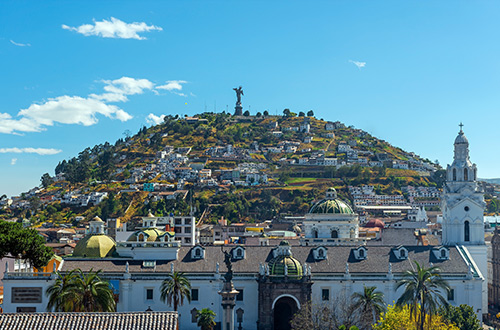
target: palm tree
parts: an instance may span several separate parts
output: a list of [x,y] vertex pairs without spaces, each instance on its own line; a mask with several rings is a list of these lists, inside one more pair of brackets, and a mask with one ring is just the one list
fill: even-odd
[[446,292],[450,290],[448,283],[441,277],[439,268],[434,266],[429,268],[425,268],[415,261],[417,269],[405,272],[402,279],[398,281],[397,288],[404,286],[405,290],[396,303],[399,306],[408,304],[410,307],[410,315],[415,314],[415,319],[420,329],[424,330],[425,316],[428,313],[430,317],[437,312],[439,303],[446,306],[448,302],[442,295],[442,291]]
[[189,281],[182,272],[172,272],[174,273],[168,274],[167,279],[163,281],[160,289],[161,293],[161,297],[160,297],[163,302],[166,300],[169,306],[173,305],[174,311],[177,311],[179,305],[183,305],[185,297],[191,303],[191,285]]
[[100,270],[94,273],[91,268],[89,273],[85,274],[79,269],[77,269],[78,274],[72,284],[71,289],[73,295],[73,299],[75,307],[75,312],[114,312],[116,309],[116,301],[114,300],[114,296],[108,282],[102,280],[99,276]]
[[49,298],[47,309],[51,310],[53,307],[55,311],[64,312],[114,312],[116,308],[116,304],[113,293],[109,286],[109,283],[100,279],[99,275],[100,271],[95,272],[91,269],[89,273],[85,274],[79,269],[75,269],[64,275],[56,272],[57,279],[54,284],[47,289],[46,294]]
[[197,312],[196,316],[197,320],[197,325],[200,326],[201,330],[212,330],[215,325],[216,325],[215,318],[216,315],[214,311],[213,311],[208,308],[203,308],[202,310]]
[[371,313],[372,319],[373,320],[372,324],[376,324],[378,315],[384,311],[385,309],[384,294],[379,291],[375,291],[377,287],[373,286],[369,287],[364,286],[363,293],[357,292],[352,295],[352,299],[354,300],[353,307],[355,310],[360,309],[364,318],[368,314],[366,313]]
[[47,310],[49,311],[53,309],[57,312],[63,312],[72,310],[71,301],[69,298],[70,293],[69,288],[76,275],[74,274],[75,270],[73,270],[63,276],[59,271],[55,272],[56,277],[56,281],[52,285],[47,288],[46,293],[49,299],[47,306]]

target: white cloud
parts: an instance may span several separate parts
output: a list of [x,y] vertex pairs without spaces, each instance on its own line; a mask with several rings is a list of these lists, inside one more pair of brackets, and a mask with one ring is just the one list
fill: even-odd
[[77,96],[65,96],[50,99],[41,104],[32,104],[28,109],[24,109],[19,112],[19,115],[32,120],[39,126],[35,129],[38,131],[42,130],[42,126],[52,126],[56,123],[69,124],[80,124],[86,126],[94,125],[98,122],[96,115],[100,114],[106,117],[123,121],[129,120],[133,117],[116,106],[107,104],[99,100],[92,98],[84,98]]
[[157,86],[156,89],[158,89],[170,91],[178,91],[182,90],[182,84],[188,83],[186,82],[188,81],[180,80],[169,80],[171,81],[166,81],[166,84],[164,85]]
[[157,30],[162,32],[162,28],[154,25],[148,25],[143,22],[126,23],[111,16],[110,20],[94,21],[94,24],[86,24],[76,27],[71,27],[63,24],[61,28],[68,30],[77,32],[86,36],[99,36],[105,38],[112,38],[133,39],[142,40],[147,39],[137,33],[146,32]]
[[[16,148],[0,148],[0,153],[33,153],[41,155],[54,155],[59,153],[63,151],[62,150],[51,148],[20,148],[14,147]],[[17,160],[15,157],[13,160]]]
[[17,158],[12,158],[11,161],[11,165],[15,165],[17,161]]
[[349,60],[350,63],[352,63],[358,67],[358,69],[364,68],[366,66],[366,62],[362,62],[358,61]]
[[147,123],[151,125],[157,125],[163,123],[165,116],[166,115],[163,115],[157,116],[151,113],[146,117],[146,119]]
[[9,41],[16,46],[22,47],[31,46],[29,43],[24,44],[22,43],[18,43],[12,40]]

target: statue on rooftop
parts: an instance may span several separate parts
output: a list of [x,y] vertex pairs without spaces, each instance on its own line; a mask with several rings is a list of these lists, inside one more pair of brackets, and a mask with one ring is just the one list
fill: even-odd
[[224,262],[227,268],[227,271],[225,275],[224,274],[225,282],[231,282],[233,277],[232,262],[231,263],[232,256],[230,252],[226,251],[225,252],[221,246],[221,250],[224,254]]

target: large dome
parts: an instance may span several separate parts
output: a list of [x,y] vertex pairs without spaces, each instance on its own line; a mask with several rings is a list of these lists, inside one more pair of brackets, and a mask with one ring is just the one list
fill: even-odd
[[354,214],[354,213],[350,206],[341,200],[337,198],[337,191],[332,187],[326,191],[326,198],[318,202],[310,209],[309,213],[320,214]]
[[350,206],[344,202],[338,199],[323,199],[317,203],[310,209],[309,213],[322,214],[354,214],[354,213]]
[[108,236],[103,234],[97,235],[91,235],[87,236],[79,241],[75,247],[73,252],[73,256],[78,257],[88,257],[103,258],[107,256],[111,256],[115,249],[116,244],[114,240]]

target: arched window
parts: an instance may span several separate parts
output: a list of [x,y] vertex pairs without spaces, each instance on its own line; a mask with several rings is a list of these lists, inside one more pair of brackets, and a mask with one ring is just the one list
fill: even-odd
[[242,255],[242,250],[241,249],[237,249],[236,253],[238,257],[241,257]]
[[474,181],[477,180],[477,169],[474,169]]
[[441,257],[444,258],[446,257],[446,250],[442,249],[441,252]]
[[454,167],[452,174],[453,172],[453,181],[456,181],[456,170]]
[[201,250],[200,249],[196,249],[195,254],[197,257],[201,256]]
[[324,250],[323,249],[319,249],[318,252],[318,256],[319,258],[323,258],[324,256]]
[[363,258],[365,255],[365,253],[364,249],[360,249],[359,252],[359,257]]
[[468,169],[466,168],[464,168],[464,181],[468,181]]
[[406,252],[403,248],[401,251],[400,249],[400,256],[404,258],[405,256],[406,258]]
[[331,238],[338,238],[338,231],[336,230],[332,230],[331,233]]
[[138,241],[144,241],[144,235],[141,233],[138,237]]
[[314,238],[318,238],[318,230],[314,228],[312,231],[313,237]]
[[464,241],[469,242],[470,240],[470,228],[469,221],[465,221],[464,226]]

